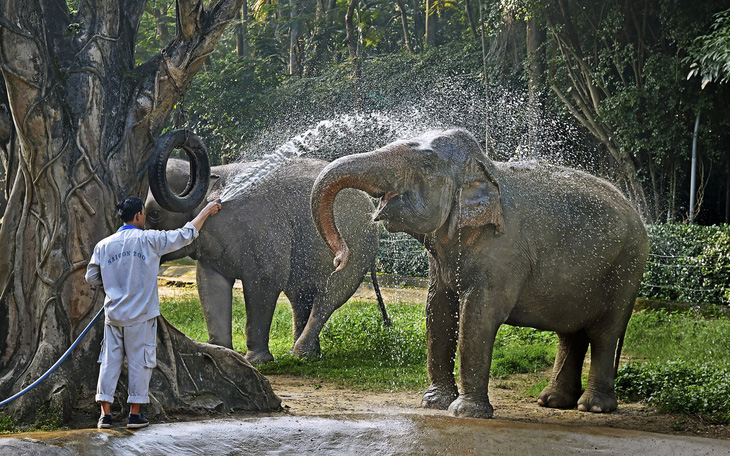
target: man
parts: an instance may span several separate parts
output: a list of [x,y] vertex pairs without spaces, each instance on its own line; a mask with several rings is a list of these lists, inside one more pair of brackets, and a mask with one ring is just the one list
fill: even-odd
[[97,428],[107,428],[112,425],[111,406],[122,366],[123,358],[127,356],[128,372],[128,387],[130,410],[127,428],[140,428],[149,425],[148,420],[139,414],[140,404],[149,402],[148,391],[152,370],[156,365],[156,336],[157,318],[160,314],[157,284],[157,278],[161,256],[190,244],[198,235],[206,219],[220,210],[220,201],[209,203],[195,218],[180,229],[168,231],[144,230],[146,217],[142,200],[135,197],[129,197],[117,205],[117,210],[124,224],[116,233],[100,241],[95,247],[87,268],[86,279],[92,285],[103,286],[105,294],[105,319],[104,338],[99,359],[100,367],[97,389],[96,400],[101,406],[101,414]]

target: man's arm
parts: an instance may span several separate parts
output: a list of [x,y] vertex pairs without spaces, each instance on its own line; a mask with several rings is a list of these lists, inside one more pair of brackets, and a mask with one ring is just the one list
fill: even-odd
[[209,202],[191,222],[195,227],[198,231],[201,230],[204,223],[208,216],[216,214],[221,208],[221,200]]
[[87,282],[94,286],[103,286],[99,262],[98,261],[96,249],[95,249],[89,261],[85,278]]

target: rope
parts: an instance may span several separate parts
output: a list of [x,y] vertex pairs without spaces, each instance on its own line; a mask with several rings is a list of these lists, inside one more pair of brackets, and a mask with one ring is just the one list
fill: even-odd
[[15,400],[28,392],[34,388],[44,380],[59,367],[62,362],[66,360],[71,353],[103,313],[104,309],[103,305],[99,311],[83,331],[58,361],[38,379],[30,385],[11,397],[0,402],[0,407],[4,406]]

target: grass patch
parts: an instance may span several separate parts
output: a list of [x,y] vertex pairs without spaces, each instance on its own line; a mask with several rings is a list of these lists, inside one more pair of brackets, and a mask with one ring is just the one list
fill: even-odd
[[[423,304],[407,303],[388,304],[387,308],[393,323],[392,327],[384,327],[377,303],[353,299],[334,313],[325,326],[320,336],[322,357],[315,360],[303,360],[289,354],[293,345],[292,314],[288,301],[280,298],[272,322],[269,347],[276,360],[258,367],[261,373],[298,375],[345,384],[351,387],[376,391],[417,390],[428,386],[425,314]],[[493,354],[492,375],[496,378],[505,378],[514,373],[532,372],[550,366],[554,360],[556,349],[556,338],[554,334],[527,328],[520,328],[503,325],[498,333]],[[207,341],[207,331],[197,294],[190,290],[179,290],[174,296],[161,299],[161,312],[172,324],[193,339],[203,342]],[[233,345],[235,350],[245,354],[246,348],[243,332],[246,320],[244,305],[240,296],[234,296],[233,313]]]
[[655,406],[661,411],[704,415],[722,423],[730,423],[730,321],[726,318],[704,318],[690,312],[671,312],[660,310],[637,312],[632,318],[627,329],[625,345],[625,353],[638,359],[621,366],[616,381],[616,391],[621,399],[645,402]]

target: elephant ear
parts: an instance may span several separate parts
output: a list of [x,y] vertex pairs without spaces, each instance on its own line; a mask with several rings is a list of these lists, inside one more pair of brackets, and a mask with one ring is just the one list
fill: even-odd
[[504,222],[499,184],[487,172],[486,165],[478,161],[479,172],[469,173],[473,177],[462,184],[457,196],[457,202],[449,228],[449,236],[452,237],[456,234],[456,230],[467,226],[476,227],[490,225],[494,225],[496,235],[504,234]]

